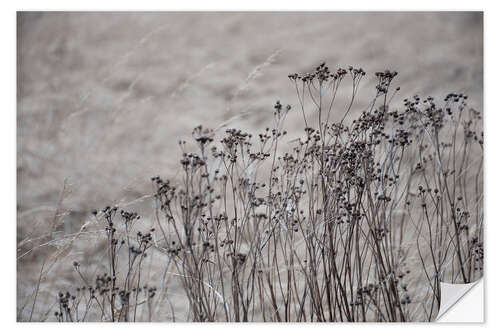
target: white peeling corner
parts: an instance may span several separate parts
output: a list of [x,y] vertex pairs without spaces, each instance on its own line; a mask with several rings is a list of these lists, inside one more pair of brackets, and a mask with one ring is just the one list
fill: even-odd
[[458,323],[480,323],[484,322],[484,285],[483,278],[473,283],[467,284],[456,284],[440,283],[441,289],[441,306],[436,320],[437,322]]

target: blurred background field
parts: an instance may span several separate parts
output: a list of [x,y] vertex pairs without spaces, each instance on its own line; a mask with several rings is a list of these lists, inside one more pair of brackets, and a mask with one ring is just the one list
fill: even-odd
[[[192,128],[200,124],[213,128],[238,127],[255,133],[272,120],[272,108],[277,99],[297,110],[289,119],[286,126],[291,139],[304,128],[295,90],[286,75],[295,72],[309,72],[323,60],[331,67],[361,66],[366,72],[353,113],[365,107],[374,93],[374,72],[388,68],[399,72],[394,84],[402,88],[391,106],[398,108],[402,99],[417,94],[442,99],[451,91],[464,92],[469,96],[469,105],[482,111],[483,77],[483,21],[481,13],[278,13],[64,13],[18,13],[17,164],[18,319],[27,319],[41,268],[47,255],[64,246],[54,241],[79,230],[90,218],[92,210],[115,204],[132,206],[147,219],[152,212],[147,196],[152,193],[150,176],[176,177],[180,158],[177,140],[190,138]],[[67,265],[56,261],[40,284],[40,303],[36,319],[42,318],[47,302],[51,302],[54,285],[75,278]],[[96,261],[83,243],[60,254],[69,258],[86,256],[89,264]],[[58,274],[60,281],[50,280],[50,274]]]

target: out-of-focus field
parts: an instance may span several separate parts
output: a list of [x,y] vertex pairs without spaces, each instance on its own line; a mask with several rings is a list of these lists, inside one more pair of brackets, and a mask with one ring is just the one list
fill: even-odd
[[[57,261],[50,267],[44,265],[46,255],[53,252],[45,244],[77,231],[90,217],[90,211],[114,204],[129,204],[147,219],[153,212],[146,197],[152,192],[150,178],[158,174],[165,178],[177,176],[180,155],[177,140],[190,138],[192,127],[201,124],[212,128],[237,127],[256,132],[272,120],[272,108],[277,99],[297,109],[298,103],[294,87],[286,77],[293,72],[308,72],[324,60],[331,67],[361,66],[368,74],[362,84],[354,113],[365,106],[374,93],[374,72],[388,68],[400,72],[394,83],[402,89],[391,105],[396,108],[402,99],[417,94],[442,99],[449,91],[465,92],[469,97],[469,105],[482,111],[483,77],[483,26],[481,13],[20,13],[18,17],[17,192],[17,230],[18,252],[17,268],[18,320],[28,320],[41,266],[49,272],[39,286],[40,297],[32,319],[37,321],[55,300],[52,294],[59,285],[74,278],[70,267]],[[100,260],[81,244],[60,255],[70,259],[86,257],[88,265]],[[303,128],[302,116],[298,111],[288,119],[287,127],[291,138]]]

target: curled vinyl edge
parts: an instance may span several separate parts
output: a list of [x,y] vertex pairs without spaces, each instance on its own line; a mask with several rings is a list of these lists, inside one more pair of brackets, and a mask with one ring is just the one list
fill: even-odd
[[484,321],[483,307],[484,297],[484,282],[482,278],[477,281],[467,284],[458,284],[440,283],[441,293],[441,304],[439,312],[436,319],[436,322],[448,323],[467,322],[475,322],[479,323]]

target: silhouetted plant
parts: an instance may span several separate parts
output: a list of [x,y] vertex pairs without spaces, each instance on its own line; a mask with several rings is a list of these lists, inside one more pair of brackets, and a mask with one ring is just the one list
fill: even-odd
[[[466,107],[467,95],[450,93],[441,104],[431,97],[405,99],[402,111],[389,106],[399,89],[391,86],[398,72],[384,71],[375,73],[377,81],[372,102],[348,124],[361,81],[367,75],[363,69],[350,67],[331,71],[323,62],[312,73],[288,75],[296,91],[305,127],[304,133],[292,149],[281,155],[285,121],[292,108],[277,101],[273,109],[273,124],[255,136],[237,129],[227,129],[221,139],[215,132],[198,125],[192,133],[198,150],[189,152],[185,141],[180,141],[182,181],[175,183],[157,176],[152,178],[157,229],[132,237],[132,225],[139,217],[136,213],[121,212],[123,235],[118,237],[115,215],[118,209],[108,207],[95,215],[106,222],[108,272],[97,276],[95,284],[88,283],[75,262],[74,268],[85,283],[75,294],[59,293],[59,309],[55,314],[58,321],[84,321],[91,310],[97,312],[102,321],[136,321],[138,305],[146,304],[151,321],[154,307],[164,306],[165,281],[158,281],[160,298],[153,302],[157,289],[140,285],[142,264],[150,247],[164,254],[166,271],[175,268],[189,303],[189,321],[401,321],[432,320],[438,312],[440,299],[439,282],[469,283],[481,276],[483,267],[483,190],[482,173],[483,139],[481,113]],[[346,110],[333,110],[341,84],[347,81],[351,93]],[[429,285],[430,294],[417,294],[423,285]],[[313,121],[307,115],[311,107],[314,111]]]

